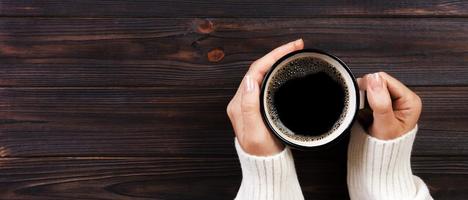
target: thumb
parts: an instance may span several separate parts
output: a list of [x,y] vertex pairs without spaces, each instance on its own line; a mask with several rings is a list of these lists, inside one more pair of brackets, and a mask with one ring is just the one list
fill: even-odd
[[393,112],[392,104],[392,100],[389,92],[387,88],[386,83],[378,73],[376,73],[367,75],[366,79],[367,85],[367,97],[369,105],[373,112],[373,121],[370,131],[371,135],[381,138],[378,136],[385,136],[387,131],[392,129],[395,124],[396,119]]
[[246,134],[253,134],[258,132],[260,127],[259,124],[263,124],[262,118],[260,113],[259,86],[257,82],[249,75],[246,75],[245,77],[243,89],[242,93],[241,106],[242,115],[243,121],[243,125],[244,131],[249,132]]

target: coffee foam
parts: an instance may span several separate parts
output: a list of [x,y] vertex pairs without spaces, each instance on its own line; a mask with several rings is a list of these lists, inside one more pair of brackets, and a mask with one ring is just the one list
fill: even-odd
[[[300,57],[280,66],[276,73],[271,76],[266,97],[267,107],[267,111],[270,115],[272,121],[282,133],[294,140],[305,142],[308,142],[320,140],[326,137],[332,133],[340,126],[348,111],[349,97],[349,93],[343,76],[334,66],[322,59],[313,57]],[[329,131],[317,136],[307,136],[295,134],[289,129],[285,127],[279,118],[273,101],[275,93],[283,83],[292,79],[303,77],[310,74],[314,74],[319,72],[323,72],[329,75],[334,80],[341,84],[345,93],[345,97],[343,110],[339,118]]]

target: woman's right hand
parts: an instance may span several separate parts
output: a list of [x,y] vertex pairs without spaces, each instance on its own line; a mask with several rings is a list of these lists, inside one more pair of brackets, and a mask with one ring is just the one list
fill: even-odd
[[279,47],[275,49],[263,57],[252,63],[248,71],[244,77],[235,95],[229,103],[227,107],[227,112],[240,145],[246,153],[259,156],[267,156],[276,154],[280,152],[284,149],[284,145],[276,138],[264,124],[260,111],[260,91],[259,86],[262,81],[265,74],[277,60],[289,53],[298,50],[303,49],[304,45],[303,40],[299,39]]

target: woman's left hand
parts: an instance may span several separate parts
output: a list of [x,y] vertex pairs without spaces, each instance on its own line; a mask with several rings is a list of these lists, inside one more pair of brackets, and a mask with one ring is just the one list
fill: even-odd
[[275,49],[263,57],[252,63],[248,71],[242,81],[235,95],[227,106],[227,113],[230,119],[237,138],[241,146],[246,153],[259,156],[267,156],[276,154],[280,152],[284,149],[284,145],[276,138],[264,124],[260,111],[260,91],[259,86],[262,81],[265,74],[275,62],[288,53],[298,50],[303,49],[304,45],[303,40],[300,39],[284,45]]

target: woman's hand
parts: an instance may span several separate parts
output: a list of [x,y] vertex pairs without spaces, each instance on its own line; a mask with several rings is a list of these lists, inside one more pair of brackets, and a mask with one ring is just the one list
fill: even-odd
[[361,90],[366,90],[368,102],[372,111],[373,121],[368,130],[371,136],[384,140],[389,140],[394,139],[406,133],[415,127],[420,115],[422,107],[421,98],[400,82],[386,73],[384,72],[377,72],[379,73],[369,74],[358,80],[359,86]]
[[300,39],[284,45],[275,49],[263,57],[252,63],[248,71],[244,77],[235,95],[227,106],[227,112],[238,140],[244,151],[252,155],[263,156],[273,155],[280,152],[284,149],[284,145],[276,138],[264,124],[260,111],[260,91],[259,86],[265,74],[278,59],[291,52],[298,50],[303,49],[304,45],[303,40]]

